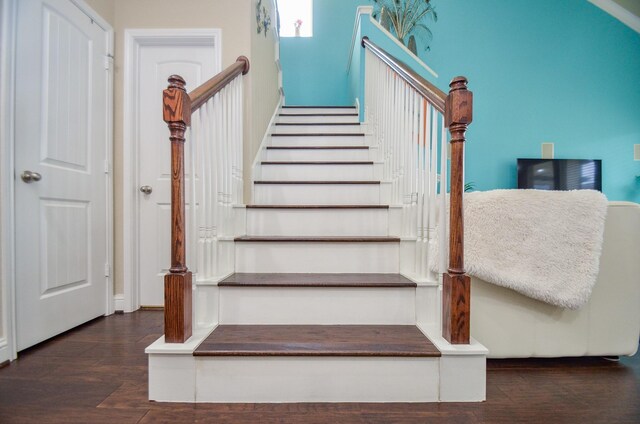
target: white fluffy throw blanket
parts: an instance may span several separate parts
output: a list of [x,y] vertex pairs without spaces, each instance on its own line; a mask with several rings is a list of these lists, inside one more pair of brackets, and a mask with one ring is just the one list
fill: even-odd
[[[512,289],[529,297],[554,305],[573,309],[577,309],[587,302],[598,275],[607,207],[607,198],[599,192],[590,190],[567,191],[511,190],[497,190],[493,191],[468,193],[464,195],[465,212],[465,268],[468,274],[494,284]],[[437,242],[434,246],[437,251]]]

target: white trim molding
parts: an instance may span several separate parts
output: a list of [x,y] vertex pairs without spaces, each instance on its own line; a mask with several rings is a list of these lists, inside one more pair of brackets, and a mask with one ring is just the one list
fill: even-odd
[[114,313],[114,250],[115,244],[114,233],[113,156],[114,83],[114,31],[112,26],[83,0],[69,0],[106,32],[107,36],[106,42],[105,69],[107,73],[106,98],[108,112],[106,126],[107,130],[105,134],[106,158],[105,170],[106,198],[107,211],[106,246],[107,255],[105,267],[106,296],[105,315],[110,315]]
[[[252,182],[261,178],[261,161],[264,160],[265,149],[270,142],[272,129],[284,103],[284,96],[281,94],[280,98],[274,110],[274,112],[264,132],[262,140],[252,164]],[[251,184],[251,203],[254,203],[254,184]]]
[[[124,288],[123,299],[123,311],[128,313],[139,309],[139,237],[138,221],[139,217],[139,198],[137,190],[139,183],[139,171],[138,167],[139,149],[138,112],[137,95],[139,89],[136,77],[139,72],[139,56],[140,48],[144,46],[222,46],[222,30],[212,28],[190,28],[188,29],[131,29],[125,30],[124,43],[124,98],[123,131],[123,184],[121,188],[123,199],[123,227],[122,231],[124,256],[123,261]],[[216,68],[220,70],[222,61],[220,48],[216,48]]]
[[112,307],[114,311],[124,311],[124,295],[122,294],[115,294],[113,298],[113,307]]
[[14,105],[15,83],[15,40],[17,4],[17,0],[0,0],[0,244],[0,362],[16,359],[15,328],[15,315],[14,232],[14,190],[13,186],[14,164]]
[[640,17],[631,12],[619,4],[612,0],[588,0],[588,1],[620,21],[635,31],[640,33]]
[[416,55],[412,52],[394,36],[378,22],[373,17],[373,6],[359,6],[357,9],[353,32],[351,45],[348,59],[347,74],[349,74],[351,66],[353,52],[356,45],[360,46],[360,41],[356,39],[361,20],[363,15],[368,15],[371,23],[375,26],[412,58],[421,66],[434,77],[438,79],[438,74]]

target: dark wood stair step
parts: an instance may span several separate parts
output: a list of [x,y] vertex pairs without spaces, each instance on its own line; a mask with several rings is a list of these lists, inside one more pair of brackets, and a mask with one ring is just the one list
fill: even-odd
[[230,276],[218,284],[221,287],[339,287],[362,288],[416,288],[416,283],[399,274],[321,274],[271,273],[237,273]]
[[352,137],[350,136],[357,137],[363,137],[366,135],[363,133],[272,133],[271,136],[274,137]]
[[315,123],[303,122],[293,123],[275,123],[276,126],[358,126],[362,125],[358,122],[355,123],[351,122],[338,122],[334,123],[320,122]]
[[359,146],[267,146],[266,149],[269,150],[368,150],[370,146],[363,146],[357,145]]
[[275,180],[271,181],[265,180],[260,180],[258,181],[254,181],[254,184],[281,184],[304,185],[379,185],[381,181],[287,181]]
[[356,113],[306,113],[308,114],[302,113],[280,113],[279,116],[286,117],[320,117],[325,116],[336,117],[340,116],[349,117],[355,117],[360,116]]
[[259,205],[253,204],[255,205],[246,205],[246,209],[389,209],[389,205]]
[[372,165],[375,163],[372,161],[262,161],[260,165]]
[[286,106],[282,106],[283,109],[356,109],[356,107],[354,106],[315,106],[305,105],[297,106],[293,105],[290,105]]
[[310,242],[333,243],[391,243],[400,242],[400,238],[396,237],[382,236],[241,236],[234,239],[237,242]]
[[194,352],[193,356],[305,356],[324,357],[329,356],[352,357],[441,357],[440,352],[416,326],[410,325],[220,325],[200,345]]

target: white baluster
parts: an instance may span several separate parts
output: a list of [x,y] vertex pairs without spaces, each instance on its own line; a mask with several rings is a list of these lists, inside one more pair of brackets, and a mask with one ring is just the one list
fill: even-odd
[[197,253],[199,236],[198,232],[199,228],[197,209],[197,204],[198,200],[196,175],[197,171],[196,156],[201,139],[200,128],[201,121],[199,113],[192,115],[191,136],[189,141],[188,139],[190,156],[188,159],[190,168],[188,175],[189,179],[187,190],[188,190],[189,220],[187,227],[187,238],[186,242],[188,254],[192,255],[191,264],[189,267],[197,280],[199,276],[199,266]]
[[239,76],[238,79],[238,100],[237,98],[239,112],[237,116],[238,130],[237,138],[238,140],[237,145],[239,161],[239,197],[237,203],[241,204],[243,203],[244,187],[244,168],[243,151],[244,127],[243,116],[244,118],[243,87],[243,76]]
[[440,273],[446,272],[447,268],[447,257],[448,247],[446,210],[447,177],[448,173],[447,158],[448,149],[447,132],[444,123],[444,116],[440,115],[442,128],[441,137],[441,169],[440,192],[440,206],[439,239],[440,265]]
[[206,230],[207,199],[206,192],[206,187],[207,183],[206,178],[206,153],[208,146],[208,126],[206,120],[207,115],[206,110],[206,102],[198,111],[200,133],[197,156],[197,167],[193,168],[192,174],[196,176],[196,170],[200,181],[197,198],[198,202],[197,214],[198,218],[198,240],[196,249],[197,259],[199,265],[197,278],[201,281],[209,278],[207,259],[206,245],[207,241]]

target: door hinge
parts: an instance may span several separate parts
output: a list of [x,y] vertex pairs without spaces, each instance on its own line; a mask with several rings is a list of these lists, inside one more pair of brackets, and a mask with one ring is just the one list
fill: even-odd
[[104,272],[104,276],[106,277],[110,277],[110,267],[109,263],[105,263]]
[[104,172],[105,174],[109,174],[110,172],[110,164],[108,160],[106,158],[104,161]]

